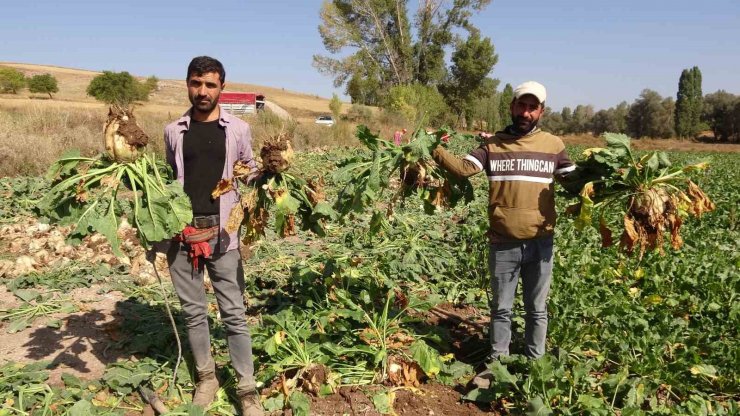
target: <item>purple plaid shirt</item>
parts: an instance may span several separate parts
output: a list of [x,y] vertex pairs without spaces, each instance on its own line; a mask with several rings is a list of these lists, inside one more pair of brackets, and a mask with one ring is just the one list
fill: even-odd
[[[245,161],[251,168],[257,168],[251,145],[252,141],[251,129],[248,123],[230,114],[221,108],[219,123],[225,130],[226,140],[226,156],[222,179],[229,179],[233,177],[233,164],[238,160]],[[184,181],[183,142],[184,133],[188,131],[191,119],[191,110],[188,110],[181,118],[165,126],[164,135],[167,161],[176,173],[176,178],[182,185]],[[226,232],[224,228],[228,220],[231,210],[238,203],[239,197],[235,190],[220,196],[220,210],[219,214],[221,227],[219,238],[219,252],[223,253],[239,248],[238,232],[230,234]]]

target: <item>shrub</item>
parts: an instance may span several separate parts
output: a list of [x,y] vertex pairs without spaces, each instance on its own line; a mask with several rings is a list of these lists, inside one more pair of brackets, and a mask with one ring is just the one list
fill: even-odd
[[395,86],[391,88],[384,108],[392,110],[402,115],[405,119],[407,123],[411,123],[417,125],[421,123],[426,124],[438,125],[444,121],[448,108],[443,96],[433,87],[426,86],[419,84]]
[[59,91],[58,86],[57,79],[49,73],[41,75],[36,75],[28,79],[28,87],[30,92],[35,93],[41,93],[48,94],[50,99],[53,98],[51,93],[55,93]]
[[89,84],[86,93],[100,101],[111,104],[128,105],[136,101],[147,101],[150,91],[146,83],[141,83],[126,71],[120,72],[104,71],[103,74],[96,76]]
[[348,121],[360,124],[369,124],[373,118],[373,114],[371,109],[367,106],[360,104],[353,104],[350,108],[346,115],[346,118]]
[[7,93],[17,94],[18,90],[22,89],[25,86],[26,82],[24,74],[16,69],[4,67],[0,67],[0,92]]
[[342,104],[337,94],[333,94],[331,101],[330,99],[329,107],[335,121],[338,121],[341,112]]

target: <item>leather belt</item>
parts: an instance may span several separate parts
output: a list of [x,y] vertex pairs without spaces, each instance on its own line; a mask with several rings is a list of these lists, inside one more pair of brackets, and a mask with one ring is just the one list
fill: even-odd
[[194,216],[192,223],[193,227],[200,229],[206,228],[215,227],[219,225],[219,215],[208,215],[206,216]]

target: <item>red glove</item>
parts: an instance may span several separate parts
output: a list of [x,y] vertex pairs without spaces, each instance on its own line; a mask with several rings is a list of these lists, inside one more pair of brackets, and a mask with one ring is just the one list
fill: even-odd
[[199,265],[199,258],[201,257],[206,258],[211,256],[212,252],[209,241],[218,234],[218,227],[212,227],[204,229],[198,229],[191,226],[186,226],[178,240],[184,242],[189,245],[189,251],[188,255],[191,260],[193,265],[193,269],[197,269]]

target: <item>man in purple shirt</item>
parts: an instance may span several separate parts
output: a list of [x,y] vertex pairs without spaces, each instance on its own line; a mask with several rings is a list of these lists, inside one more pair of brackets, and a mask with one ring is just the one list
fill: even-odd
[[[198,378],[192,403],[205,408],[212,402],[219,387],[212,356],[207,312],[208,304],[203,283],[204,267],[208,270],[226,333],[231,361],[238,378],[237,391],[244,416],[257,416],[263,414],[256,388],[250,333],[246,323],[243,298],[244,278],[239,249],[238,232],[230,234],[224,229],[230,212],[240,197],[233,190],[214,200],[209,196],[219,180],[232,178],[234,164],[238,159],[255,167],[251,145],[251,130],[246,122],[223,111],[217,103],[225,84],[225,70],[218,60],[205,56],[192,59],[187,72],[187,90],[192,107],[179,119],[166,126],[164,134],[167,160],[192,203],[194,219],[190,235],[172,243],[167,255],[172,281],[181,303]],[[194,257],[193,246],[200,243],[198,253],[206,252],[205,256]],[[206,250],[201,250],[202,245],[206,245]]]

